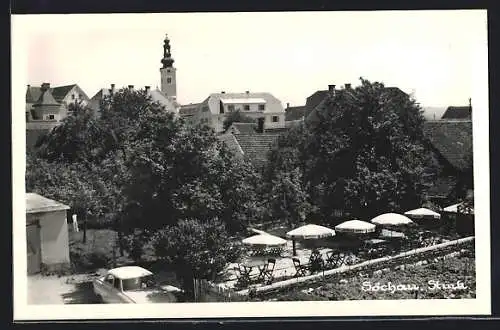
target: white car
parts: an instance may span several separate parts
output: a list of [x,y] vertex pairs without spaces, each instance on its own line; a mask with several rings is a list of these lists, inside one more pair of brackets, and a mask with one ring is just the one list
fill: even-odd
[[146,269],[136,266],[125,266],[108,270],[105,275],[97,278],[93,281],[93,289],[95,294],[100,301],[104,303],[165,303],[178,301],[176,293],[183,292],[178,288],[173,286],[167,285],[160,286],[156,281],[153,273]]

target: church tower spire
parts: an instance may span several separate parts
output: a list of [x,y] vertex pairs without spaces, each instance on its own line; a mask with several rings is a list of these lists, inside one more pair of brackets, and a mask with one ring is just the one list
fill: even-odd
[[164,39],[163,52],[163,58],[161,59],[162,67],[160,68],[161,78],[161,91],[168,97],[174,100],[176,99],[176,68],[173,66],[174,60],[172,57],[171,50],[170,41],[167,34]]

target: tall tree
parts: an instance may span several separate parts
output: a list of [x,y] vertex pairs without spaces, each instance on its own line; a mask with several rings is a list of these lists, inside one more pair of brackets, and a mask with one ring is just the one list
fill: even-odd
[[426,150],[423,134],[423,118],[421,109],[413,99],[396,88],[387,88],[381,83],[361,79],[361,84],[358,88],[344,90],[328,96],[315,111],[316,120],[307,122],[302,133],[291,132],[295,137],[289,145],[297,150],[298,154],[296,158],[303,170],[303,184],[315,209],[324,221],[334,218],[338,210],[343,210],[355,217],[368,218],[383,212],[400,210],[419,205],[427,185],[425,173],[430,153]]

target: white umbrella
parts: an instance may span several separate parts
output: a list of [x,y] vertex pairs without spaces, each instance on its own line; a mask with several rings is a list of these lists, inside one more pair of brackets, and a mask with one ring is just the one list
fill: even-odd
[[322,226],[310,224],[305,225],[290,231],[286,233],[287,237],[291,238],[293,246],[292,248],[294,257],[296,254],[296,248],[295,239],[318,239],[322,238],[335,236],[335,230]]
[[294,239],[316,239],[335,236],[335,230],[322,226],[312,224],[308,224],[290,231],[286,233],[287,237]]
[[242,243],[249,245],[264,246],[276,246],[285,245],[287,241],[279,237],[268,234],[259,234],[244,239],[243,238]]
[[354,219],[356,220],[351,220],[344,222],[340,224],[335,227],[335,230],[339,232],[360,233],[370,233],[375,231],[376,226],[373,224],[364,221],[358,220]]
[[403,215],[395,213],[385,213],[374,218],[370,221],[374,224],[384,226],[401,226],[413,224],[413,221],[407,217]]
[[[458,213],[458,209],[462,204],[463,203],[459,203],[447,207],[443,209],[444,212],[453,213]],[[467,212],[466,210],[466,213],[470,213],[472,214],[474,213],[472,208],[471,212]]]
[[438,213],[426,208],[416,208],[418,209],[411,210],[404,213],[406,215],[412,218],[419,219],[427,218],[436,219],[440,219],[441,215]]

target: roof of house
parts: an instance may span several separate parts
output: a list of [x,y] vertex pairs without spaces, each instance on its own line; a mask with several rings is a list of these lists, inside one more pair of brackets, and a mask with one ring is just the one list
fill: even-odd
[[255,134],[256,132],[257,125],[255,123],[251,123],[233,122],[229,128],[226,130],[228,131],[232,129],[233,134]]
[[[313,94],[307,98],[306,105],[306,118],[309,122],[317,120],[316,112],[326,101],[329,93],[327,89],[323,91],[318,91]],[[398,94],[407,94],[397,87],[384,87],[384,91],[387,93]],[[350,90],[349,89],[337,89],[334,91],[338,94],[340,94]]]
[[51,88],[52,95],[57,100],[55,101],[61,102],[66,96],[76,85],[77,84],[74,84],[70,85],[62,86]]
[[70,208],[70,207],[64,204],[51,199],[47,198],[35,193],[26,193],[26,213],[35,213],[55,211],[66,210]]
[[164,106],[168,111],[175,112],[176,110],[177,104],[166,96],[166,95],[157,88],[158,89],[150,90],[149,95],[151,98],[153,102],[157,102]]
[[302,106],[289,107],[285,109],[286,113],[285,116],[285,121],[291,121],[300,119],[304,117],[305,115],[306,109],[306,105]]
[[235,155],[243,155],[244,153],[236,138],[233,134],[229,133],[225,133],[225,134],[218,135],[218,139],[224,143]]
[[449,106],[441,118],[444,119],[471,119],[471,112],[472,110],[470,106]]
[[199,109],[200,103],[195,103],[191,104],[181,105],[179,110],[179,114],[182,116],[188,116],[192,115],[198,111]]
[[[247,93],[246,92],[242,93],[214,93],[210,94],[208,98],[201,103],[207,103],[211,99],[216,99],[217,101],[221,101],[225,103],[229,102],[238,103],[249,103],[244,100],[249,100],[253,103],[258,103],[279,102],[281,105],[281,101],[274,96],[270,93],[266,92],[251,92]],[[267,106],[263,112],[268,112],[269,108]]]
[[29,103],[33,103],[37,102],[40,97],[41,93],[40,87],[36,87],[30,86],[28,88],[27,86],[26,97],[26,102]]
[[259,133],[261,134],[242,134],[234,135],[237,141],[244,153],[245,157],[257,164],[261,164],[267,161],[267,155],[268,153],[276,142],[280,134]]
[[36,102],[35,105],[60,105],[60,103],[56,101],[52,94],[50,89],[46,90],[47,91],[42,92],[39,98]]
[[435,121],[426,121],[424,124],[424,133],[432,145],[439,153],[445,159],[455,168],[461,170],[465,169],[468,165],[468,157],[472,156],[472,121],[468,120],[456,121],[458,120],[437,120]]
[[[50,88],[50,92],[53,97],[56,101],[60,103],[75,86],[79,86],[76,84],[54,87]],[[37,103],[42,93],[41,87],[37,86],[28,86],[26,94],[26,103]],[[82,95],[86,98],[89,97],[81,90]]]

